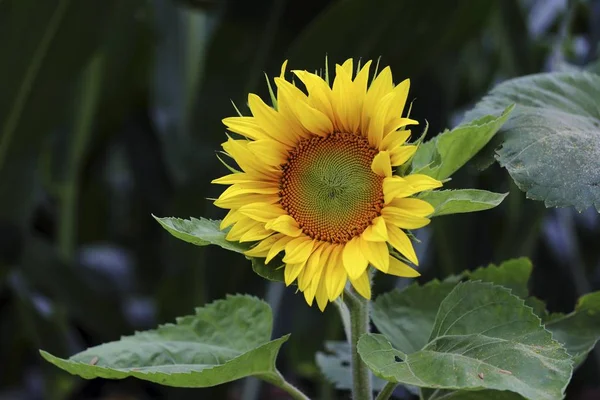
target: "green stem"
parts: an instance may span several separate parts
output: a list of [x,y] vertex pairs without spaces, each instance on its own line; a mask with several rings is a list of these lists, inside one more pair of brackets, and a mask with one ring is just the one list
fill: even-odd
[[351,346],[352,356],[352,365],[353,383],[352,396],[353,400],[372,400],[372,389],[371,374],[368,368],[361,358],[358,352],[357,345],[360,337],[369,332],[369,301],[347,288],[344,291],[344,302],[347,306],[350,314],[350,328],[351,334],[349,340]]
[[391,396],[394,390],[397,386],[398,384],[395,382],[388,382],[384,387],[380,393],[378,395],[375,400],[388,400]]
[[297,388],[285,380],[285,379],[279,371],[277,371],[271,375],[261,376],[260,378],[271,384],[280,388],[289,394],[293,400],[310,400],[310,398],[308,397]]

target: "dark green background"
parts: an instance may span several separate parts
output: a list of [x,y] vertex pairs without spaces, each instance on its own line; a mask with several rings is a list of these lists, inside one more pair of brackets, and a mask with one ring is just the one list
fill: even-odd
[[[193,308],[229,293],[249,293],[269,299],[276,312],[275,334],[293,332],[280,357],[280,370],[309,394],[320,399],[348,398],[348,393],[337,393],[321,378],[314,364],[314,352],[322,348],[322,340],[342,338],[341,326],[332,306],[323,314],[306,306],[302,296],[256,277],[244,257],[216,248],[198,248],[172,238],[149,215],[223,217],[211,201],[222,189],[209,181],[227,172],[214,156],[226,134],[220,119],[234,114],[231,99],[244,110],[248,91],[267,96],[263,72],[276,76],[284,59],[289,59],[289,68],[314,70],[323,67],[325,55],[338,64],[349,57],[375,59],[392,66],[396,82],[410,76],[414,118],[430,121],[430,135],[457,124],[464,112],[498,81],[535,72],[573,68],[595,61],[600,34],[600,1],[509,0],[348,0],[328,1],[258,0],[254,1],[190,0],[0,0],[0,399],[285,399],[284,395],[266,385],[256,388],[251,380],[199,391],[165,388],[136,381],[81,381],[43,362],[36,349],[42,348],[61,357],[192,312]],[[489,148],[457,174],[447,187],[473,187],[511,194],[496,210],[476,214],[441,217],[419,232],[422,281],[517,256],[530,256],[535,264],[532,291],[554,311],[571,311],[578,295],[600,288],[600,218],[592,208],[580,215],[570,209],[546,210],[541,203],[527,200],[497,164],[481,172],[493,149]],[[575,375],[568,397],[573,399],[600,398],[600,357],[593,353]],[[383,277],[377,279],[375,292],[406,285],[406,281]]]

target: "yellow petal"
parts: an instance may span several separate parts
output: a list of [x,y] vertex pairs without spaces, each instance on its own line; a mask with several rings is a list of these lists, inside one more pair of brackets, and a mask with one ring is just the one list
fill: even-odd
[[401,130],[399,131],[390,132],[388,135],[385,135],[381,143],[380,149],[384,150],[392,150],[399,146],[402,146],[407,141],[411,134],[411,130]]
[[417,149],[417,146],[413,145],[406,145],[397,147],[391,151],[391,166],[397,166],[401,165],[405,163],[413,156]]
[[387,228],[389,237],[389,242],[392,246],[412,263],[418,266],[418,260],[412,244],[406,233],[399,228],[391,224],[387,224]]
[[319,284],[315,295],[319,309],[322,313],[324,311],[328,303],[328,298],[326,286],[326,279],[323,273],[320,280],[319,279]]
[[268,222],[288,213],[278,204],[255,203],[251,203],[240,207],[238,211],[242,214],[256,221],[264,222]]
[[324,272],[324,271],[320,270],[319,269],[313,277],[305,291],[303,292],[305,299],[309,305],[310,306],[312,306],[313,301],[320,283],[321,277]]
[[362,132],[367,132],[371,120],[374,116],[377,110],[376,105],[382,98],[392,91],[393,86],[391,70],[389,67],[385,67],[373,81],[368,90],[363,103],[362,109],[361,128]]
[[387,122],[388,111],[394,99],[394,93],[389,93],[378,101],[370,117],[367,133],[367,137],[371,145],[376,148],[380,148],[384,133],[384,129]]
[[279,201],[279,196],[270,194],[248,194],[241,196],[237,196],[226,199],[217,199],[213,204],[218,207],[227,209],[231,209],[238,208],[249,203],[261,202],[269,204],[275,203]]
[[306,263],[313,250],[315,242],[314,240],[306,236],[303,235],[297,238],[296,238],[288,243],[285,248],[286,255],[284,256],[283,261],[288,264],[302,263],[300,262]]
[[229,117],[222,120],[223,124],[226,126],[229,131],[239,134],[251,139],[256,140],[266,139],[270,138],[269,136],[261,127],[256,121],[254,117]]
[[327,83],[319,76],[305,71],[293,71],[304,84],[308,93],[308,101],[312,106],[326,115],[331,122],[335,121],[334,111],[331,102],[331,97],[332,93]]
[[263,102],[263,100],[258,96],[254,94],[249,94],[248,99],[248,104],[255,119],[258,124],[265,132],[271,138],[290,146],[294,146],[299,138],[295,135],[293,130],[289,129],[285,119],[275,110]]
[[239,184],[235,184],[229,187],[219,196],[219,200],[225,200],[230,199],[237,196],[244,196],[248,194],[261,194],[266,195],[271,194],[275,194],[279,193],[280,189],[272,183],[268,182],[250,182],[252,183]]
[[350,278],[357,278],[367,269],[368,261],[362,251],[361,245],[362,237],[355,237],[344,245],[342,256],[344,267]]
[[417,229],[425,226],[429,224],[430,220],[426,218],[414,215],[410,212],[400,208],[389,206],[385,206],[382,211],[382,215],[387,222],[391,223],[400,228],[407,229]]
[[416,277],[420,276],[420,273],[406,264],[392,256],[390,256],[389,264],[389,268],[387,272],[389,274],[401,277]]
[[[351,79],[353,75],[353,59],[351,58],[349,59],[347,59],[341,66],[341,68]],[[337,70],[336,73],[337,75]]]
[[379,217],[374,218],[370,226],[368,226],[362,234],[363,239],[368,241],[377,242],[384,242],[388,240],[388,237],[386,225],[384,218],[381,216],[377,216]]
[[241,217],[238,222],[234,224],[227,234],[226,239],[230,241],[239,241],[242,235],[254,227],[258,224],[261,225],[261,224],[246,217]]
[[276,141],[269,139],[253,141],[248,144],[248,148],[260,161],[272,166],[278,167],[287,162],[288,152],[286,148]]
[[389,267],[389,253],[387,243],[383,242],[371,242],[364,240],[360,242],[363,250],[363,252],[370,263],[379,270],[385,273]]
[[279,235],[280,238],[275,242],[269,250],[266,257],[265,262],[267,264],[278,254],[282,251],[283,251],[285,247],[290,241],[294,239],[294,238],[289,236],[283,235]]
[[[355,90],[359,97],[359,99],[363,100],[365,95],[366,95],[369,75],[370,67],[373,61],[369,60],[364,65],[361,69],[357,74],[354,80]],[[361,110],[362,108],[362,100],[361,102]]]
[[406,179],[398,176],[385,177],[383,181],[384,203],[389,204],[394,198],[401,197],[406,197],[411,195],[416,192]]
[[289,286],[298,276],[305,266],[306,265],[306,261],[302,262],[301,262],[293,264],[286,264],[285,266],[284,275],[284,279],[286,286]]
[[256,224],[242,235],[238,241],[242,243],[245,242],[249,242],[258,241],[264,239],[275,233],[271,230],[265,229],[263,224]]
[[392,93],[394,93],[394,99],[389,108],[384,129],[385,133],[389,132],[398,128],[394,126],[393,120],[397,117],[401,117],[405,106],[410,86],[410,79],[406,79],[400,83],[393,89]]
[[279,240],[284,236],[281,234],[275,234],[266,238],[261,241],[256,245],[250,249],[244,252],[245,255],[252,257],[266,257],[271,247]]
[[390,206],[399,208],[404,210],[416,216],[426,217],[432,214],[435,210],[433,206],[427,202],[423,200],[414,198],[399,198],[401,199],[396,199],[391,202]]
[[356,291],[366,299],[371,299],[371,288],[368,273],[368,271],[364,271],[357,279],[350,278],[351,283]]
[[354,83],[352,82],[351,77],[343,67],[336,65],[336,76],[333,84],[332,95],[333,100],[332,105],[334,109],[336,120],[336,129],[347,133],[357,133],[360,123],[360,115],[358,95],[355,91]]
[[380,151],[373,159],[371,166],[371,170],[380,176],[391,177],[392,175],[392,166],[390,158],[390,153],[386,151]]
[[342,265],[342,254],[343,246],[336,246],[332,251],[326,267],[326,278],[327,294],[330,301],[333,301],[341,295],[347,281],[347,274]]
[[223,230],[228,227],[237,222],[244,216],[235,210],[230,210],[220,224],[220,229]]
[[306,267],[303,272],[303,273],[298,279],[298,286],[299,290],[304,291],[307,287],[311,281],[315,274],[320,268],[323,264],[321,261],[321,255],[325,247],[322,243],[317,245],[308,259]]
[[439,181],[429,176],[422,174],[412,174],[405,177],[406,181],[416,190],[415,193],[427,190],[438,188],[442,186],[442,182]]
[[218,184],[230,185],[238,183],[260,182],[246,173],[231,173],[233,174],[226,175],[222,177],[212,180],[211,183]]
[[293,237],[297,237],[301,235],[302,231],[295,220],[290,216],[286,214],[278,217],[274,220],[268,222],[264,227],[284,234]]
[[280,170],[279,168],[262,163],[248,148],[249,141],[245,140],[236,140],[229,138],[228,141],[222,144],[223,149],[232,157],[243,171],[251,174],[252,172],[276,177],[280,175]]

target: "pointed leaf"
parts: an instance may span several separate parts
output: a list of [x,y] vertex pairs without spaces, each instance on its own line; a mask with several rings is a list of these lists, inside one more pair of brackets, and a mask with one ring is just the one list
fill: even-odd
[[395,347],[406,353],[412,353],[424,347],[432,330],[435,318],[440,304],[457,283],[441,282],[434,280],[422,286],[414,283],[403,290],[394,290],[379,296],[372,305],[371,317],[377,329],[389,339]]
[[547,207],[561,207],[572,206],[581,211],[593,205],[600,212],[600,169],[589,167],[597,165],[600,154],[600,109],[597,104],[600,97],[600,75],[583,72],[562,72],[537,74],[509,80],[497,86],[470,112],[466,115],[465,119],[475,118],[492,113],[497,113],[509,104],[517,103],[516,110],[502,130],[503,140],[502,147],[496,151],[499,163],[506,168],[518,187],[527,193],[528,198],[543,201]]
[[217,301],[197,310],[195,315],[178,318],[176,324],[165,324],[154,330],[139,332],[116,341],[90,348],[67,359],[61,359],[41,350],[45,359],[68,372],[86,379],[98,378],[119,379],[134,377],[168,386],[185,387],[209,387],[249,376],[276,379],[275,360],[279,349],[289,336],[271,341],[272,319],[271,310],[265,302],[250,296],[238,295]]
[[487,210],[498,206],[509,193],[496,193],[483,190],[471,189],[465,189],[463,190],[441,190],[425,192],[419,198],[426,201],[432,205],[435,209],[434,213],[429,217],[460,213],[464,213]]
[[[202,218],[198,219],[194,218],[187,219],[183,219],[172,217],[167,217],[161,218],[153,216],[159,223],[164,228],[175,237],[189,243],[200,246],[204,246],[212,244],[233,252],[243,253],[250,248],[250,244],[232,241],[228,241],[226,237],[228,230],[220,230],[220,220],[210,220]],[[284,281],[283,270],[280,263],[276,263],[277,259],[266,265],[263,258],[245,257],[251,261],[254,272],[266,279],[274,281]]]
[[359,354],[375,374],[386,380],[430,388],[470,390],[492,389],[513,391],[529,399],[561,399],[564,395],[564,390],[570,379],[572,371],[571,358],[560,344],[552,339],[551,334],[542,327],[539,319],[523,301],[502,287],[480,282],[459,283],[441,303],[429,341],[420,351],[407,354],[393,348],[384,335],[368,334],[360,338],[358,345]]
[[428,175],[440,180],[446,179],[472,158],[487,144],[506,121],[514,106],[508,105],[505,109],[497,111],[474,121],[463,124],[450,131],[445,131],[432,139],[420,145],[413,158],[412,165],[412,171]]
[[505,261],[498,266],[491,264],[486,267],[481,267],[473,271],[467,271],[463,274],[469,279],[474,281],[479,280],[492,283],[511,289],[513,294],[522,298],[528,297],[528,282],[532,272],[532,266],[531,262],[528,258],[522,257],[523,258],[513,259]]
[[175,237],[189,243],[200,246],[203,246],[211,244],[216,245],[225,249],[241,253],[249,249],[249,245],[226,240],[227,230],[219,230],[220,220],[210,220],[203,218],[198,219],[194,218],[186,219],[171,217],[160,218],[153,215],[160,225]]
[[554,339],[563,344],[568,352],[574,359],[576,365],[581,364],[593,348],[600,338],[600,291],[585,295],[580,298],[574,311],[570,314],[553,319],[546,324],[546,328],[553,334]]

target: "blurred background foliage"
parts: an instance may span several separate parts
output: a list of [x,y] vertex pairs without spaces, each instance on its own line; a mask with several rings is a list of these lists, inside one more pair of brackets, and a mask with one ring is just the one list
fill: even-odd
[[[527,74],[583,67],[596,61],[600,36],[600,2],[595,0],[430,0],[417,2],[404,0],[252,0],[95,0],[0,0],[0,151],[0,399],[285,399],[285,395],[252,379],[200,391],[167,388],[138,381],[82,381],[43,362],[36,349],[42,348],[62,357],[175,318],[228,293],[250,293],[267,299],[276,311],[275,334],[294,332],[278,363],[286,375],[316,399],[348,399],[348,393],[336,393],[315,368],[314,355],[324,340],[344,337],[333,306],[323,314],[306,306],[300,296],[255,276],[246,259],[218,248],[190,246],[169,236],[150,216],[224,216],[210,201],[221,190],[209,181],[226,172],[214,154],[225,139],[221,118],[235,114],[231,100],[244,111],[248,91],[267,96],[263,72],[276,76],[284,59],[289,59],[291,69],[322,69],[326,53],[331,63],[351,58],[376,59],[392,67],[396,81],[411,77],[414,117],[430,123],[430,136],[458,123],[465,112],[498,81]],[[545,209],[542,203],[527,200],[497,164],[485,169],[485,154],[460,170],[448,187],[473,187],[511,193],[501,206],[489,212],[441,217],[419,232],[422,281],[517,256],[531,256],[535,266],[531,292],[546,301],[551,311],[571,311],[578,295],[600,288],[600,217],[592,208],[580,214],[571,209]],[[597,350],[576,373],[567,397],[574,399],[600,398],[600,358]],[[378,277],[376,292],[406,285],[407,280]],[[408,399],[410,392],[397,392]]]

